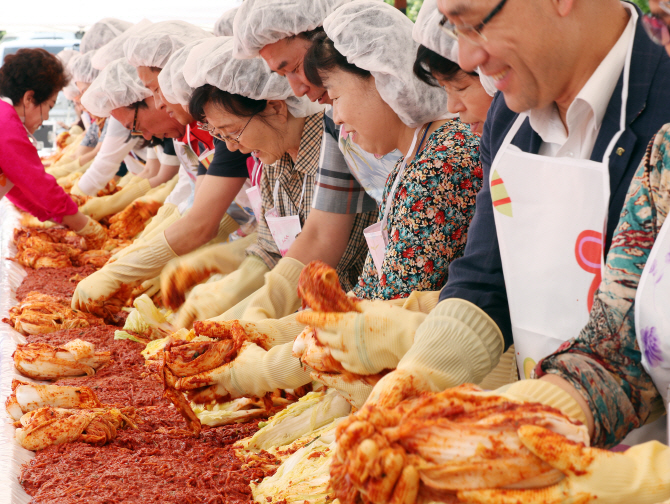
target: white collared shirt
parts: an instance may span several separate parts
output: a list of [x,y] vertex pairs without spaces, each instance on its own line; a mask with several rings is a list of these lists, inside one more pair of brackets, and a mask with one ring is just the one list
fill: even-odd
[[619,78],[623,70],[629,46],[634,36],[638,15],[634,7],[626,2],[621,3],[630,13],[628,24],[619,39],[578,94],[569,107],[566,116],[568,132],[561,120],[555,102],[546,108],[530,110],[530,124],[543,140],[538,154],[551,157],[569,157],[579,159],[590,159],[606,111]]

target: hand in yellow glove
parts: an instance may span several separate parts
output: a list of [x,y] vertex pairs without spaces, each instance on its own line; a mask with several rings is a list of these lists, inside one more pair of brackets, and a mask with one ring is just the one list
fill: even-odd
[[670,448],[655,441],[635,446],[623,453],[616,453],[568,442],[561,436],[541,427],[526,425],[517,430],[523,444],[538,457],[565,474],[566,478],[557,484],[549,487],[529,490],[475,490],[458,492],[458,498],[463,502],[475,504],[583,504],[591,502],[599,504],[655,504],[670,498]]
[[240,318],[251,321],[258,321],[268,319],[279,319],[297,311],[300,307],[301,301],[297,292],[298,280],[305,265],[299,261],[289,257],[283,257],[270,272],[265,275],[265,282],[263,286],[245,301],[246,305],[243,313]]
[[[370,396],[369,401],[382,402],[390,405],[421,390],[439,391],[465,383],[480,383],[498,363],[503,351],[504,343],[501,331],[489,316],[482,310],[468,301],[453,298],[440,302],[416,331],[413,344],[398,363],[397,369],[378,382]],[[410,383],[403,388],[405,382]]]
[[184,391],[193,391],[188,397],[196,403],[207,403],[213,399],[225,397],[228,393],[233,398],[245,396],[260,397],[278,388],[283,389],[293,389],[310,383],[311,379],[309,373],[302,370],[298,359],[291,355],[291,343],[274,347],[267,351],[252,342],[245,342],[234,360],[215,369],[188,377],[180,378],[176,384],[176,389]]
[[319,382],[330,388],[336,389],[341,396],[353,406],[359,409],[364,405],[373,387],[367,383],[361,380],[353,380],[344,377],[340,374],[334,373],[323,373],[315,371],[311,371],[310,376],[312,380]]
[[[153,202],[164,203],[167,198],[174,189],[178,180],[178,175],[175,175],[172,179],[151,189],[143,195],[137,198],[137,201],[146,202]],[[145,178],[140,180],[146,180],[147,184],[151,187],[149,181]]]
[[97,222],[89,217],[84,227],[75,232],[86,240],[88,250],[100,249],[108,237],[106,230]]
[[97,306],[112,297],[124,286],[133,286],[158,275],[163,267],[168,261],[176,256],[165,238],[164,234],[160,234],[153,239],[117,261],[108,264],[79,283],[73,295],[72,302],[72,308],[90,312]]
[[378,373],[385,369],[394,369],[400,360],[412,345],[416,330],[426,318],[425,314],[406,310],[381,301],[363,301],[358,304],[362,312],[324,313],[305,311],[298,314],[297,321],[316,329],[316,336],[320,343],[329,348],[334,359],[340,362],[345,369],[353,373],[365,375]]
[[[218,281],[204,283],[193,288],[185,302],[178,311],[176,319],[173,325],[177,328],[190,328],[195,320],[204,320],[221,315],[261,287],[263,283],[263,275],[269,271],[263,260],[255,256],[249,256],[240,264],[239,268]],[[161,287],[164,301],[166,297],[166,283],[162,278]],[[221,247],[226,245],[217,245]]]
[[293,344],[296,337],[304,330],[305,326],[296,321],[296,313],[280,319],[270,319],[256,322],[236,319],[228,319],[225,314],[207,320],[215,323],[219,329],[224,332],[230,330],[239,323],[251,341],[266,349],[279,345],[287,343]]
[[[179,308],[185,301],[187,291],[196,285],[202,283],[214,273],[227,274],[235,271],[246,257],[245,248],[251,244],[246,238],[232,242],[202,247],[192,252],[170,262],[162,273],[161,286],[165,306],[175,309]],[[219,315],[224,312],[218,312],[210,316]]]
[[120,212],[135,200],[150,191],[151,187],[147,179],[142,179],[138,177],[133,181],[127,185],[120,191],[112,195],[93,198],[83,205],[80,210],[85,214],[98,221],[107,216]]

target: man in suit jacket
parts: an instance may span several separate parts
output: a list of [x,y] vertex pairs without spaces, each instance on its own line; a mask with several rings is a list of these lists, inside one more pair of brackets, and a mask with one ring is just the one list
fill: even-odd
[[[343,318],[342,327],[356,327],[356,344],[334,349],[346,369],[372,373],[382,371],[360,364],[371,361],[370,355],[395,353],[398,361],[397,369],[383,378],[374,389],[370,399],[396,401],[415,388],[443,389],[467,382],[479,383],[497,364],[503,352],[514,340],[507,284],[516,282],[527,273],[526,267],[503,267],[496,214],[507,201],[496,180],[491,180],[493,165],[512,127],[517,131],[504,152],[522,156],[532,175],[533,162],[548,163],[558,172],[564,159],[574,174],[576,165],[599,168],[604,174],[602,183],[591,190],[595,198],[602,194],[600,225],[586,226],[598,234],[606,255],[630,182],[652,136],[670,119],[670,103],[665,95],[670,83],[670,60],[664,50],[649,40],[640,22],[641,12],[631,5],[614,0],[560,0],[528,2],[517,0],[438,0],[438,7],[444,15],[443,27],[459,38],[459,62],[466,72],[478,68],[495,79],[499,90],[489,112],[480,146],[485,184],[477,199],[477,210],[470,227],[465,255],[453,262],[438,305],[416,330],[411,347],[407,351],[408,324],[394,323],[393,314],[369,311],[358,326]],[[583,322],[588,318],[588,283],[579,303]],[[527,234],[542,236],[550,225],[539,221]],[[564,286],[557,285],[557,290],[570,288],[571,274],[565,273]],[[579,329],[569,334],[558,334],[562,340],[577,336]],[[515,217],[522,206],[511,197]],[[382,338],[376,335],[380,322],[386,328]],[[596,269],[590,276],[596,288],[599,273]],[[525,279],[540,284],[549,280],[543,278]],[[545,303],[544,310],[551,315],[553,305]],[[524,111],[530,118],[516,122]],[[575,240],[570,243],[575,264]],[[375,359],[389,367],[390,359]],[[558,268],[558,279],[560,283],[563,270]],[[536,257],[535,262],[547,261],[544,257]],[[601,236],[607,218],[605,237]]]

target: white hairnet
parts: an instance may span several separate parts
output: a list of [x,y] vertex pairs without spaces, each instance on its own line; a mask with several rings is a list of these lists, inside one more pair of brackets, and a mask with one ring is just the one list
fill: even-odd
[[79,51],[68,49],[64,49],[57,53],[56,55],[66,69],[69,61],[75,56],[81,55]]
[[234,40],[230,37],[216,37],[205,41],[190,52],[183,70],[185,81],[195,89],[204,85],[209,84],[229,93],[241,95],[255,100],[285,100],[288,108],[292,115],[296,117],[305,117],[316,113],[325,108],[316,104],[312,104],[306,97],[298,98],[294,96],[290,86],[285,78],[271,71],[263,59],[257,58],[246,60],[235,59],[233,55]]
[[310,31],[322,25],[325,18],[340,6],[352,0],[245,0],[238,9],[233,24],[235,58],[245,59],[257,57],[261,49],[267,45],[303,32]]
[[[416,20],[413,30],[412,35],[415,41],[436,53],[458,64],[458,42],[441,30],[439,24],[443,17],[437,7],[437,0],[424,0]],[[483,74],[477,69],[482,85],[487,93],[491,96],[495,95],[496,90],[493,79]]]
[[74,101],[81,94],[74,81],[72,80],[69,84],[62,89],[64,95],[67,100]]
[[126,40],[135,34],[142,33],[154,23],[146,19],[144,19],[132,26],[97,50],[96,54],[92,62],[94,67],[99,70],[105,69],[106,65],[118,59],[125,57],[123,46]]
[[83,36],[80,43],[80,52],[85,53],[93,50],[97,50],[125,31],[132,26],[132,23],[113,18],[105,18],[93,24],[89,30]]
[[219,36],[233,36],[233,23],[238,7],[235,7],[224,12],[214,25],[214,35]]
[[442,89],[431,86],[418,79],[413,71],[418,45],[412,38],[413,23],[397,9],[388,4],[372,0],[356,0],[340,7],[324,21],[324,29],[338,51],[352,64],[369,71],[375,79],[376,88],[384,101],[392,108],[403,122],[411,127],[417,127],[427,122],[444,116],[447,112],[447,93]]
[[68,67],[72,77],[75,82],[90,83],[94,81],[99,74],[99,70],[93,68],[91,61],[96,51],[90,51],[87,53],[71,58]]
[[[192,49],[203,43],[205,39],[194,41],[179,49],[172,55],[158,76],[158,81],[162,94],[169,103],[178,104],[188,106],[189,102],[194,90],[185,80],[183,72],[186,61]],[[212,34],[208,34],[208,38],[214,38]]]
[[125,56],[131,64],[137,67],[142,66],[163,68],[172,54],[178,49],[193,41],[205,38],[211,34],[200,28],[184,21],[165,21],[151,25],[145,30],[133,34],[126,39],[123,46]]
[[100,74],[81,98],[82,105],[93,115],[100,117],[109,117],[112,111],[121,107],[126,107],[150,97],[152,93],[143,85],[137,74],[136,68],[129,63],[124,57],[109,64]]

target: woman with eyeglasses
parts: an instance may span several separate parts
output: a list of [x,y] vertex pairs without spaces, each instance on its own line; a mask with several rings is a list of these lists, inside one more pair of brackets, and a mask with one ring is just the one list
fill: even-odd
[[[133,250],[107,265],[80,283],[75,294],[79,303],[102,303],[125,285],[146,282],[141,286],[154,295],[159,287],[159,275],[169,261],[192,251],[212,240],[224,242],[242,226],[238,234],[244,237],[216,249],[216,265],[209,263],[208,274],[228,273],[236,269],[244,259],[244,249],[255,241],[253,214],[244,202],[234,203],[248,177],[247,162],[249,155],[227,150],[224,141],[214,145],[210,134],[198,128],[197,122],[180,103],[187,104],[192,91],[183,81],[182,70],[186,59],[192,49],[208,38],[208,34],[201,29],[183,22],[155,23],[142,33],[128,38],[126,45],[126,57],[137,69],[137,75],[147,90],[151,92],[157,110],[166,111],[186,128],[186,136],[175,140],[178,156],[182,163],[180,178],[185,178],[184,195],[173,194],[180,191],[179,183],[143,233],[133,244]],[[174,306],[175,302],[167,296],[167,305]]]
[[[264,165],[260,187],[250,193],[250,202],[258,201],[255,210],[259,221],[257,242],[247,249],[247,257],[238,270],[218,282],[205,284],[195,287],[179,311],[176,325],[189,328],[194,320],[210,318],[221,314],[264,285],[264,274],[274,268],[302,228],[310,212],[319,160],[322,126],[321,106],[312,104],[305,98],[299,99],[294,97],[289,85],[281,76],[272,73],[262,59],[234,60],[232,39],[221,37],[204,43],[190,54],[184,69],[184,77],[189,85],[196,88],[190,102],[190,112],[197,119],[210,125],[213,135],[225,141],[230,150],[254,154]],[[351,261],[352,253],[348,250],[342,263],[342,269]],[[192,259],[195,269],[199,268],[199,257],[197,251]],[[163,281],[164,292],[172,287]],[[170,283],[180,281],[176,276],[169,279]]]
[[73,201],[56,182],[54,178],[46,173],[38,154],[33,134],[42,124],[55,104],[58,93],[69,82],[59,59],[42,49],[21,49],[16,54],[7,56],[0,70],[0,123],[2,127],[0,138],[0,198],[6,197],[18,207],[43,221],[49,220],[64,224],[86,239],[92,247],[101,245],[106,238],[106,232],[99,224],[80,212]]

